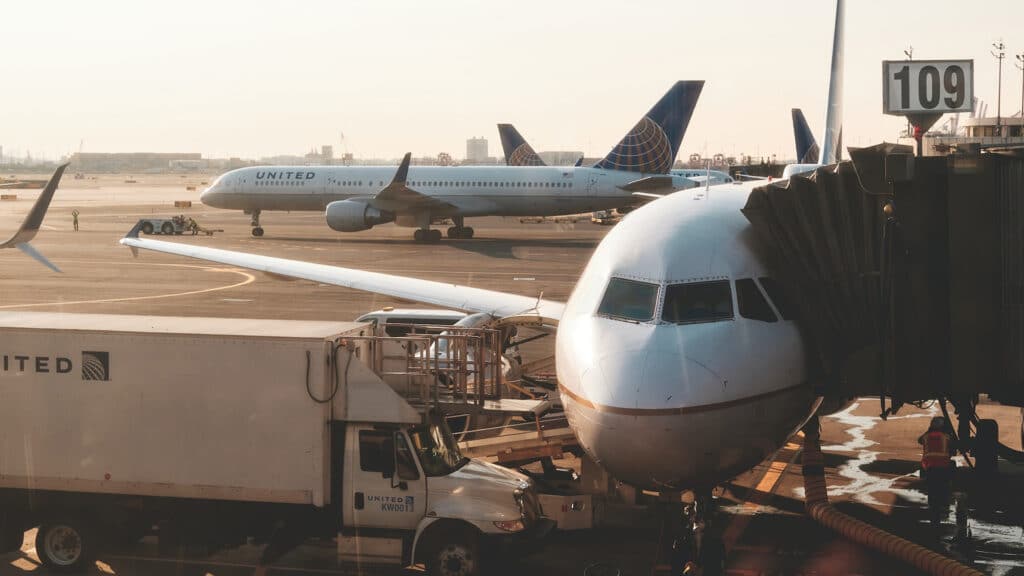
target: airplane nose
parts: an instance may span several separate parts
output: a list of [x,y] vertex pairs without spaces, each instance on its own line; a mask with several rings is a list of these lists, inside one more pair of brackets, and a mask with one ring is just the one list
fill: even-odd
[[222,192],[218,190],[218,186],[214,185],[203,191],[200,195],[200,201],[205,205],[213,207],[221,207]]

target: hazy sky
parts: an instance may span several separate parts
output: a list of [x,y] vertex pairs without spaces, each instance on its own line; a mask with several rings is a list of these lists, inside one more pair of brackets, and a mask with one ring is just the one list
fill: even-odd
[[[303,152],[324,143],[363,157],[397,157],[407,151],[426,156],[445,151],[463,158],[466,137],[486,136],[492,155],[501,155],[495,123],[513,122],[537,150],[581,149],[589,156],[603,156],[676,79],[707,80],[681,152],[793,156],[789,108],[802,106],[816,134],[822,125],[834,7],[829,0],[618,1],[522,1],[509,3],[457,1],[206,2],[74,1],[17,0],[4,4],[0,53],[0,142],[6,153],[53,157],[78,150],[81,141],[85,151],[197,151],[209,156],[253,156]],[[844,140],[852,146],[896,139],[902,120],[881,115],[881,60],[903,58],[903,50],[912,44],[915,59],[974,58],[976,94],[996,110],[997,62],[990,54],[992,41],[1003,38],[1008,48],[1003,67],[1003,114],[1010,117],[1020,109],[1021,74],[1012,55],[1024,52],[1024,1],[848,0]]]

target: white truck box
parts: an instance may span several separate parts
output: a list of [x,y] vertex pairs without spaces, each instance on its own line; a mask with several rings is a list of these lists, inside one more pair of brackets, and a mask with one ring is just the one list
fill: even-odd
[[82,569],[113,538],[137,539],[157,525],[161,543],[187,537],[211,546],[225,546],[251,538],[270,539],[269,550],[309,537],[335,534],[341,556],[359,563],[408,564],[424,561],[433,573],[481,574],[478,546],[506,548],[537,546],[555,524],[543,516],[532,483],[522,474],[462,456],[438,411],[418,412],[366,366],[368,324],[14,312],[0,312],[0,554],[18,548],[24,530],[38,525],[36,544],[42,564],[55,570]]
[[[328,398],[333,385],[327,365],[333,341],[363,332],[365,325],[352,323],[21,312],[0,312],[0,488],[15,488],[324,505],[329,462],[326,421],[344,417],[344,402],[359,390],[340,390],[331,403],[317,403],[310,397]],[[364,409],[379,408],[389,414],[385,421],[416,421],[417,414],[403,402],[361,402]],[[346,383],[369,371],[358,362],[352,361]]]

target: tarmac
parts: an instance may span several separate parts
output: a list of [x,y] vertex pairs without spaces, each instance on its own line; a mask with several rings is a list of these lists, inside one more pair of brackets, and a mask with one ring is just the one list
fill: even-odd
[[[436,280],[560,300],[567,298],[594,248],[610,228],[585,222],[523,223],[517,218],[481,218],[468,221],[477,234],[473,240],[444,240],[433,246],[412,242],[412,229],[383,225],[366,232],[343,234],[328,229],[320,213],[263,213],[264,237],[253,238],[246,214],[203,207],[197,197],[207,177],[167,175],[104,176],[77,181],[67,176],[33,245],[64,271],[56,275],[17,250],[0,251],[0,309],[129,314],[343,320],[386,306],[413,306],[417,304],[307,281],[295,281],[169,255],[142,252],[136,257],[117,243],[139,217],[183,214],[223,233],[162,239]],[[716,490],[719,506],[718,527],[726,543],[728,574],[915,574],[907,565],[841,539],[804,515],[799,437],[777,455]],[[944,550],[949,546],[928,537],[924,488],[918,473],[919,447],[915,441],[938,406],[907,407],[882,422],[877,399],[861,399],[821,421],[829,498],[840,510],[924,545]],[[598,510],[608,527],[587,531],[555,533],[544,551],[492,569],[495,574],[617,574],[638,576],[652,574],[660,535],[654,507],[642,499],[640,504],[608,506]],[[378,571],[337,566],[332,542],[308,542],[267,567],[258,565],[259,549],[254,545],[198,557],[161,557],[151,538],[99,559],[94,574],[374,574]],[[1013,497],[1024,484],[1024,470],[1004,464],[997,484],[970,487],[972,548],[953,552],[987,575],[1024,575],[1024,499]],[[1020,450],[1020,409],[983,403],[980,416],[998,420],[1003,443]],[[36,558],[30,532],[20,553],[0,557],[0,576],[44,573]],[[17,190],[18,199],[0,201],[0,236],[12,232],[39,191]],[[527,354],[550,353],[551,338],[533,342]],[[80,231],[72,230],[72,209],[79,209]],[[192,201],[192,208],[174,208],[174,201]],[[951,514],[943,538],[954,535]],[[580,463],[571,458],[559,462],[580,469]]]

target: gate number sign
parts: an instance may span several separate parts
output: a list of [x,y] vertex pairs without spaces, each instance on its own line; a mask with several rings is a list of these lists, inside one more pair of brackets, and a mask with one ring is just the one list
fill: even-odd
[[893,115],[922,114],[958,112],[970,112],[973,107],[973,60],[900,60],[898,61],[883,61],[883,113]]

